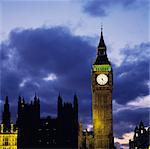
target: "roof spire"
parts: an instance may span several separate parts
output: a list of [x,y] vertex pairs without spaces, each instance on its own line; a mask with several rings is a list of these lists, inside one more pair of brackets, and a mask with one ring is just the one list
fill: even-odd
[[101,22],[101,33],[99,43],[97,49],[97,56],[96,60],[94,64],[110,64],[110,63],[107,57],[107,48],[104,41],[103,34],[103,26]]
[[36,91],[35,94],[34,101],[36,101],[37,100]]
[[105,47],[105,43],[103,37],[103,25],[101,23],[101,35],[99,45],[98,47]]
[[8,96],[6,96],[5,103],[6,104],[8,104]]
[[103,25],[101,23],[101,35],[98,47],[98,55],[105,55],[106,53],[106,47],[103,36]]
[[59,91],[58,100],[58,101],[62,101],[62,98],[60,93]]
[[101,36],[103,36],[103,24],[101,22]]

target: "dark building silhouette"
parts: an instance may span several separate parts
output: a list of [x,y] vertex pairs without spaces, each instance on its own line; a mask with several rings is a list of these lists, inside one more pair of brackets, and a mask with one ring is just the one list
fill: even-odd
[[44,117],[40,118],[40,100],[35,94],[34,100],[30,104],[25,102],[24,98],[21,98],[19,95],[18,102],[18,115],[17,119],[18,135],[18,148],[77,148],[78,146],[78,100],[76,95],[74,95],[74,99],[73,104],[66,102],[63,103],[62,98],[60,95],[58,96],[57,111],[57,116],[56,118],[52,118],[49,116],[45,118]]
[[146,127],[145,129],[143,122],[141,121],[138,128],[138,126],[135,127],[133,141],[129,140],[129,149],[148,149],[150,146],[150,139],[149,141],[150,137],[150,126],[146,131]]
[[57,120],[56,118],[52,118],[49,116],[46,118],[41,118],[40,121],[40,125],[38,126],[38,130],[36,136],[37,136],[36,143],[39,149],[40,148],[56,148],[57,146],[57,141],[58,143],[57,136]]
[[10,130],[10,113],[8,100],[8,96],[6,96],[4,107],[4,111],[2,113],[2,122],[4,126],[4,130],[7,131],[5,130]]
[[18,146],[21,148],[31,148],[36,146],[36,135],[37,131],[40,121],[40,102],[39,98],[35,97],[37,96],[35,94],[34,101],[29,104],[30,103],[25,103],[25,100],[19,96],[18,101],[18,116],[17,120],[18,134]]
[[71,103],[66,103],[62,104],[62,99],[60,95],[58,97],[58,115],[57,119],[58,123],[58,147],[62,147],[63,146],[65,148],[72,148],[76,147],[77,149],[78,143],[78,111],[78,100],[76,95],[74,95],[74,102],[73,106]]

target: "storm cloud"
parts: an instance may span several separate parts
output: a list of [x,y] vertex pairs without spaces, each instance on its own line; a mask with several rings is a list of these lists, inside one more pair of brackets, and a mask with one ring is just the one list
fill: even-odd
[[90,0],[86,1],[85,0],[83,7],[83,11],[88,14],[95,17],[104,17],[110,14],[111,13],[111,9],[113,8],[117,8],[117,6],[119,6],[124,9],[127,10],[131,10],[129,9],[134,8],[141,7],[141,6],[146,4],[149,2],[146,0],[142,0],[144,1],[138,0],[91,0],[93,1]]
[[[72,102],[74,93],[77,94],[79,101],[79,116],[84,125],[91,123],[91,67],[96,55],[96,47],[94,47],[83,37],[72,34],[68,28],[61,26],[49,28],[23,29],[15,29],[10,32],[9,39],[1,44],[1,96],[1,106],[5,96],[8,95],[13,109],[17,104],[17,98],[19,95],[23,96],[29,101],[33,98],[35,91],[39,97],[40,95],[41,103],[41,113],[55,115],[56,113],[56,109],[57,97],[59,93],[63,96],[64,101],[68,101]],[[124,56],[124,59],[122,63],[119,67],[113,64],[114,80],[114,91],[113,98],[118,105],[125,106],[131,101],[135,100],[139,97],[143,97],[149,94],[148,89],[149,91],[148,84],[149,80],[148,63],[150,43],[141,43],[133,47],[128,46],[120,50],[120,54]],[[133,110],[129,109],[125,109],[118,112],[114,113],[114,128],[116,136],[119,136],[126,132],[131,130],[131,125],[135,126],[139,120],[137,115],[141,115],[146,125],[148,124],[147,109],[142,107],[144,109],[138,108]],[[129,113],[132,117],[128,117]],[[124,125],[124,129],[120,128]]]
[[[56,103],[59,92],[63,95],[65,101],[72,101],[74,93],[78,93],[81,103],[85,101],[89,98],[90,94],[90,71],[92,58],[96,52],[94,48],[83,39],[81,37],[72,35],[68,29],[64,27],[55,27],[53,28],[45,28],[29,29],[25,30],[21,29],[15,29],[10,33],[9,40],[4,42],[1,46],[1,57],[2,61],[1,78],[1,94],[3,98],[7,93],[10,97],[10,103],[17,103],[17,96],[22,95],[29,100],[33,97],[35,91],[40,97],[42,102],[50,105],[49,109],[53,109],[51,107],[56,107]],[[55,112],[46,108],[46,113],[55,113]],[[52,76],[52,74],[55,78],[48,79],[48,76]],[[89,101],[85,103],[91,103]]]

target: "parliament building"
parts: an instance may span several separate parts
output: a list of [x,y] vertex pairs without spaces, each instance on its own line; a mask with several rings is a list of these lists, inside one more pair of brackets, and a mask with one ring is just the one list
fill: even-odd
[[37,148],[35,149],[42,148],[78,148],[78,99],[76,95],[74,95],[73,105],[72,103],[64,102],[64,104],[62,98],[60,95],[58,96],[57,111],[57,117],[53,118],[49,116],[45,117],[41,117],[40,114],[40,100],[35,94],[34,100],[30,102],[32,103],[27,103],[23,98],[19,96],[18,101],[18,107],[16,124],[15,125],[11,123],[10,122],[10,118],[9,103],[8,98],[7,96],[5,102],[4,107],[4,111],[2,114],[2,121],[0,127],[0,149],[28,149]]
[[[34,99],[30,103],[25,101],[23,97],[18,96],[18,106],[17,113],[16,124],[13,124],[10,120],[10,115],[8,96],[6,96],[4,107],[2,114],[2,121],[0,125],[0,149],[29,149],[60,148],[67,149],[65,148],[76,149],[115,149],[114,143],[113,130],[112,102],[113,84],[113,71],[112,66],[107,56],[107,48],[104,41],[103,32],[101,27],[101,35],[99,43],[97,49],[97,53],[96,58],[92,66],[91,74],[92,100],[92,111],[93,127],[93,131],[89,132],[87,130],[83,132],[82,124],[78,122],[78,99],[76,93],[74,96],[73,103],[64,102],[60,94],[59,94],[57,102],[57,117],[53,118],[50,116],[42,117],[40,113],[40,99],[35,95]],[[133,140],[129,142],[130,149],[147,149],[149,144],[148,136],[150,129],[146,130],[142,122],[141,122],[139,126],[135,128],[135,132]]]
[[129,149],[149,149],[150,147],[150,127],[146,128],[145,127],[142,121],[141,121],[138,127],[137,125],[134,130],[134,133],[133,140],[129,140]]

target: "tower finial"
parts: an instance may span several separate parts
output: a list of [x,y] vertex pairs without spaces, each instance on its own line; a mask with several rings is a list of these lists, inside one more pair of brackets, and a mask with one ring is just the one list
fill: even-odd
[[101,22],[101,35],[103,32],[103,24]]
[[5,103],[6,104],[8,104],[8,96],[6,96]]
[[36,91],[35,94],[34,101],[36,101],[37,100]]

